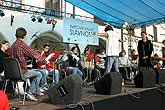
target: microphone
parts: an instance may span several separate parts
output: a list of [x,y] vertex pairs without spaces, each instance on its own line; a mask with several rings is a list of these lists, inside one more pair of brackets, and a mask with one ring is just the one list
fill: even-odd
[[38,30],[35,34],[34,33],[30,39],[32,39],[34,37],[39,37],[37,36],[38,32]]
[[154,37],[153,35],[149,34],[148,33],[149,36]]

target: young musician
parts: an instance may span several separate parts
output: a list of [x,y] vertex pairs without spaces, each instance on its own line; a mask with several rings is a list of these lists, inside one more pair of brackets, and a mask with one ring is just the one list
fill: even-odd
[[41,55],[44,59],[45,58],[51,57],[49,59],[49,63],[45,65],[40,62],[37,62],[37,65],[40,66],[38,67],[42,69],[45,68],[47,69],[49,74],[53,74],[54,75],[53,78],[54,76],[53,83],[53,84],[57,84],[59,82],[59,78],[60,74],[58,70],[55,68],[54,69],[54,65],[55,61],[53,61],[57,59],[53,59],[53,56],[56,54],[52,53],[52,55],[49,51],[50,45],[49,44],[45,44],[43,47],[43,52],[42,50]]
[[80,60],[78,56],[77,55],[77,51],[78,53],[77,47],[72,47],[71,50],[72,51],[68,54],[64,54],[64,56],[62,58],[63,61],[68,61],[69,65],[69,69],[68,67],[69,73],[74,74],[79,74],[81,78],[83,74],[81,71],[80,71],[78,67],[80,63],[79,60]]
[[35,96],[41,95],[39,89],[39,83],[42,76],[41,74],[33,70],[28,70],[27,68],[27,64],[26,59],[27,57],[31,57],[36,59],[41,62],[46,63],[46,62],[41,56],[41,55],[32,49],[28,45],[24,43],[24,41],[26,37],[27,31],[23,28],[21,27],[16,30],[16,34],[15,35],[17,39],[12,45],[10,49],[10,53],[11,57],[15,58],[19,61],[22,71],[24,77],[30,79],[31,79],[31,83],[29,89],[27,90],[28,94],[27,92],[27,96],[30,100],[37,101],[38,101],[38,98]]
[[4,52],[9,49],[9,45],[8,41],[4,41],[6,40],[2,41],[1,40],[0,46],[1,44],[0,55],[0,75],[4,76],[4,71],[3,73],[4,69],[4,57],[8,57],[10,55],[8,55]]

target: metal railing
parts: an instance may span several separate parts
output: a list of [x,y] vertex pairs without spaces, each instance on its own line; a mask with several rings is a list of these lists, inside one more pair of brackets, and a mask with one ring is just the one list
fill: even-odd
[[77,19],[84,20],[92,22],[94,22],[94,18],[84,16],[78,15],[74,15],[70,13],[60,12],[61,11],[52,10],[48,8],[43,8],[29,5],[23,4],[18,3],[9,1],[0,1],[0,7],[1,9],[5,9],[14,11],[23,12],[21,13],[37,14],[43,16],[48,16],[53,17],[59,19],[63,19],[63,17],[73,18]]

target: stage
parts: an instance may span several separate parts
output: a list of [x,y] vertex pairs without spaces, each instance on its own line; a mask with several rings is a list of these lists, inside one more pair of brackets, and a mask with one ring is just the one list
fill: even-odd
[[89,86],[83,86],[82,91],[82,95],[81,99],[77,104],[63,105],[56,105],[52,104],[49,98],[46,94],[40,98],[43,100],[40,102],[36,102],[27,100],[26,99],[25,104],[23,107],[22,103],[17,103],[18,99],[18,97],[13,97],[10,93],[8,94],[10,102],[10,106],[13,107],[20,108],[16,110],[70,110],[68,109],[73,110],[148,110],[146,109],[153,110],[165,110],[165,84],[158,85],[158,83],[155,87],[149,88],[136,88],[133,82],[126,82],[124,86],[122,87],[122,91],[120,94],[110,95],[103,95],[97,94],[95,89],[93,85]]

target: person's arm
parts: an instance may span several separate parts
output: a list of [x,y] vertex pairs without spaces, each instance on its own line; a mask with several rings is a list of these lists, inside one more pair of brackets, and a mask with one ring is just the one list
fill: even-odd
[[119,39],[119,42],[124,43],[122,42],[127,42],[121,39]]
[[74,54],[72,54],[73,58],[74,58],[78,61],[79,61],[79,57]]
[[61,59],[63,60],[61,61],[67,61],[68,59],[68,55],[67,57],[68,53],[64,53],[64,54]]
[[149,41],[150,48],[149,52],[149,56],[151,56],[153,49],[154,51],[153,45],[151,41]]
[[98,33],[94,32],[93,35],[96,35],[102,37],[108,38],[108,34],[106,33]]
[[40,54],[39,53],[32,49],[31,50],[31,46],[30,48],[27,44],[25,44],[21,47],[23,47],[23,52],[26,56],[34,58],[38,60],[38,61],[42,61],[40,62],[46,63],[46,60],[42,58]]
[[142,42],[142,40],[138,41],[138,43],[137,50],[140,58],[141,56],[143,59],[144,55],[144,49],[142,45],[143,45]]

